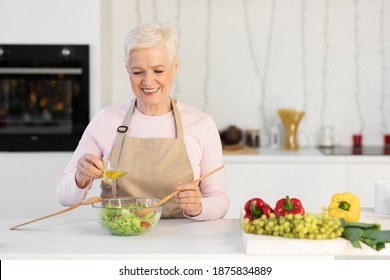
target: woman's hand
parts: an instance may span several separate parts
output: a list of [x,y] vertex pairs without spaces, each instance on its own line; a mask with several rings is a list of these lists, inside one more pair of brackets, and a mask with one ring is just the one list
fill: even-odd
[[202,207],[201,203],[202,193],[201,193],[199,188],[196,184],[190,183],[188,184],[179,184],[176,189],[180,191],[177,195],[176,197],[179,208],[183,209],[186,213],[192,216],[196,216],[200,214],[202,211]]
[[103,177],[104,167],[102,160],[92,154],[84,154],[83,156],[79,158],[76,169],[77,169],[75,176],[76,183],[79,188],[84,188],[89,184],[92,179],[97,179]]

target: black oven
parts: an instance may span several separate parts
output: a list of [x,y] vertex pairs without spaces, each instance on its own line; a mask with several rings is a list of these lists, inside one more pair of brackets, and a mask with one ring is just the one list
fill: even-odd
[[20,45],[0,44],[0,151],[73,151],[76,147],[81,136],[89,121],[89,47],[85,45]]

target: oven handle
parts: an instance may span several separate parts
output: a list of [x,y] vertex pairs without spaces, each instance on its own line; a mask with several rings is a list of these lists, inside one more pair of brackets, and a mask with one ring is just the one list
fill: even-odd
[[77,75],[82,74],[83,70],[80,68],[38,68],[18,67],[12,67],[8,68],[0,67],[0,74],[70,74]]

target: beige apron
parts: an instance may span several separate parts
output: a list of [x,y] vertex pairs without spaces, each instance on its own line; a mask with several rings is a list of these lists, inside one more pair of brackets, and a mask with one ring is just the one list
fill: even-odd
[[[128,174],[117,180],[117,197],[127,197],[132,196],[162,198],[175,190],[178,183],[185,183],[192,182],[194,179],[192,167],[186,150],[181,117],[176,105],[176,101],[171,100],[176,128],[176,138],[134,138],[126,136],[127,128],[131,121],[135,106],[135,99],[131,104],[121,125],[117,131],[118,131],[109,159],[120,166],[128,170]],[[178,207],[175,199],[173,198],[164,204],[162,218],[183,218],[183,210]],[[102,188],[101,197],[105,198],[112,197],[112,193],[111,186],[103,182],[101,188]]]

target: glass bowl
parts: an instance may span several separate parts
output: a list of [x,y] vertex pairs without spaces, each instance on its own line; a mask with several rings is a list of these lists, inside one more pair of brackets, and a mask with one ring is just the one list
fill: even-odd
[[[157,224],[160,219],[163,209],[163,205],[156,207],[153,206],[159,201],[159,199],[147,197],[121,197],[117,198],[108,198],[104,199],[100,202],[92,204],[92,207],[97,214],[98,222],[113,235],[128,236],[134,236],[146,234],[148,232]],[[150,208],[150,214],[144,217],[137,216],[137,211],[142,208]]]

